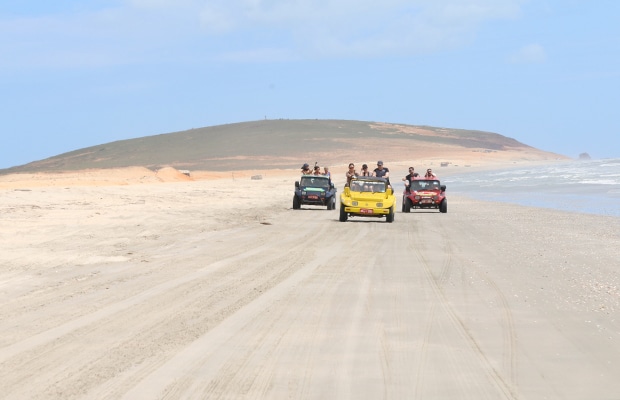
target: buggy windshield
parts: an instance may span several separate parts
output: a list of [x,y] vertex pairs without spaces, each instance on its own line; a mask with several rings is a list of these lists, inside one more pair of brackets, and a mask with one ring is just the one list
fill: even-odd
[[329,190],[329,179],[325,177],[311,176],[305,176],[301,178],[300,185],[304,187],[321,188],[319,189]]
[[440,182],[436,180],[413,180],[411,183],[411,190],[417,191],[422,190],[439,190],[440,188]]
[[385,193],[386,189],[386,182],[376,181],[352,180],[350,186],[351,191],[363,192],[378,193]]

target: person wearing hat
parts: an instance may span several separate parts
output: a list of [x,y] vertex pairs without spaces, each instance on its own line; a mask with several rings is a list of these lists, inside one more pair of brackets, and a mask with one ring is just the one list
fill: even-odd
[[389,170],[388,168],[383,166],[383,161],[378,161],[377,163],[377,167],[373,172],[373,176],[385,178],[387,180],[389,185]]
[[360,176],[371,176],[371,174],[368,168],[367,164],[363,164],[361,169]]
[[383,166],[383,160],[382,162],[381,160],[377,162],[377,167],[373,172],[373,176],[378,177],[380,177],[386,179],[388,188],[391,188],[391,186],[389,178],[389,170],[388,168]]
[[310,164],[304,163],[302,167],[301,168],[301,174],[303,175],[307,175],[312,174],[312,172],[309,165]]

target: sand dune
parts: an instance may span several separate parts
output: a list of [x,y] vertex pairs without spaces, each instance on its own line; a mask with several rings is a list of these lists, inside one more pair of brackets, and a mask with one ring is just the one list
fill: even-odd
[[[373,168],[380,158],[396,176],[406,175],[408,166],[414,166],[418,172],[430,167],[445,176],[451,174],[467,172],[483,169],[494,169],[543,164],[567,160],[563,158],[555,158],[547,153],[531,150],[487,152],[479,149],[467,150],[434,145],[416,149],[416,153],[424,153],[425,157],[413,158],[413,152],[404,147],[392,150],[388,159],[372,145],[363,146],[359,145],[354,153],[341,155],[337,160],[330,164],[320,162],[321,158],[335,160],[334,155],[324,156],[314,154],[320,166],[329,166],[333,174],[345,174],[348,162],[354,162],[360,167],[364,162]],[[290,176],[298,173],[299,168],[273,168],[235,169],[226,171],[214,170],[180,170],[173,167],[165,167],[153,170],[140,166],[133,167],[96,169],[69,171],[19,173],[0,175],[0,189],[10,189],[49,186],[106,186],[205,180],[214,179],[244,179],[254,175],[269,176]],[[300,167],[305,161],[313,165],[315,161],[300,158],[297,163]],[[448,163],[448,167],[441,167],[442,163]],[[189,175],[180,172],[187,171]]]

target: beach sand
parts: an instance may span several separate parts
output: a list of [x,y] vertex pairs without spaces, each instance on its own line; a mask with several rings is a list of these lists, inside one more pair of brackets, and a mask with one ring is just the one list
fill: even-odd
[[[136,167],[125,170],[0,176],[0,399],[204,399],[208,398],[325,399],[620,399],[620,219],[450,197],[448,214],[429,211],[397,212],[394,223],[359,218],[340,223],[337,212],[309,206],[291,210],[296,170],[219,172],[193,171],[189,177],[171,168],[155,172]],[[461,166],[440,169],[439,158],[417,163],[418,168],[432,165],[441,176],[469,168]],[[408,162],[385,162],[395,176],[405,175]],[[336,186],[341,190],[345,164],[332,166]],[[509,159],[485,165],[487,169],[511,163]]]

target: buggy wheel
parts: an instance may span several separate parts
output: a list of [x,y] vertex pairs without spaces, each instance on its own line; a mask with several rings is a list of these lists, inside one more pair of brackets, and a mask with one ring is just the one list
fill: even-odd
[[327,203],[327,210],[334,210],[335,208],[335,197],[333,197],[329,199]]
[[299,198],[296,194],[293,199],[293,209],[300,209],[301,203]]
[[340,222],[344,222],[347,221],[348,217],[348,215],[346,211],[345,210],[345,206],[341,204],[340,210],[340,214],[339,218]]
[[445,199],[440,203],[439,211],[442,213],[447,213],[447,199],[443,198]]
[[391,223],[394,221],[394,207],[393,205],[390,209],[389,215],[388,213],[386,216],[386,222]]
[[412,200],[407,197],[405,200],[404,207],[404,212],[409,213],[411,210],[412,202],[410,201]]

